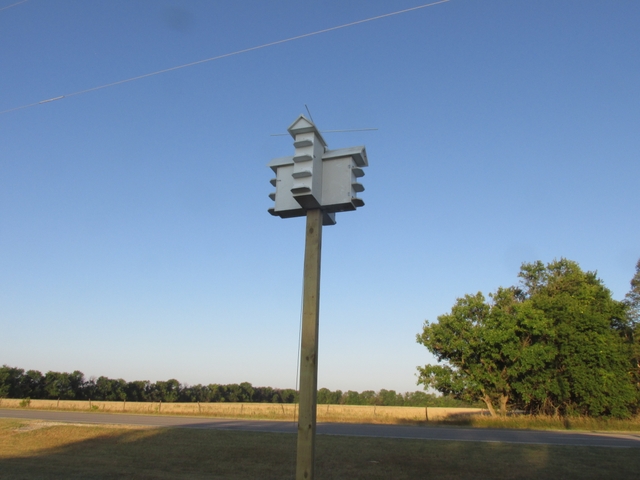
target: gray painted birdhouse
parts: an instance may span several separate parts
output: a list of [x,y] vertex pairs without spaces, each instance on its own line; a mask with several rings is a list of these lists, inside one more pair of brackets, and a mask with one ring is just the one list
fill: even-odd
[[277,190],[269,195],[276,205],[268,211],[273,215],[285,218],[304,216],[307,210],[319,208],[324,212],[324,225],[335,225],[335,212],[351,211],[365,204],[357,195],[365,189],[357,180],[365,174],[362,168],[368,166],[366,151],[364,146],[352,147],[328,151],[326,143],[314,124],[301,114],[291,125],[288,130],[294,140],[295,152],[293,156],[273,159],[268,165],[277,176],[270,181]]

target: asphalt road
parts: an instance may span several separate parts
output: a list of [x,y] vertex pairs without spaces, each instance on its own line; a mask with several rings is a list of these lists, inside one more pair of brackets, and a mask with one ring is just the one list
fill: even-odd
[[[617,433],[546,431],[444,427],[325,423],[317,424],[317,433],[324,435],[359,436],[450,441],[493,442],[509,443],[607,447],[640,448],[640,433]],[[148,426],[251,431],[285,433],[296,433],[298,427],[292,422],[209,418],[205,419],[196,417],[117,414],[27,410],[22,409],[0,409],[0,418],[31,419],[70,423],[111,424]]]

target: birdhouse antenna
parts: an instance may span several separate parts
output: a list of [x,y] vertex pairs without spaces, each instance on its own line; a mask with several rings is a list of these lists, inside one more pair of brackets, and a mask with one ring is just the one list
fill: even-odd
[[305,108],[307,111],[312,122],[315,123],[308,107],[307,104],[305,104]]

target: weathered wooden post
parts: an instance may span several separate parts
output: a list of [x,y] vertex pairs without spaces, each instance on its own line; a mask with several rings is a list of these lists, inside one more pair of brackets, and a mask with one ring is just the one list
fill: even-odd
[[297,446],[297,479],[314,479],[315,438],[316,430],[317,390],[319,310],[321,252],[322,230],[322,213],[319,208],[307,211],[303,284],[303,301],[300,368],[299,397],[298,437]]
[[314,478],[317,394],[320,277],[321,261],[322,226],[335,224],[335,212],[352,211],[365,204],[356,194],[364,189],[357,179],[365,174],[361,169],[369,164],[364,146],[333,150],[328,150],[326,143],[313,123],[301,115],[288,129],[294,140],[295,156],[274,159],[268,164],[277,176],[271,182],[277,191],[269,195],[276,205],[268,211],[272,214],[284,218],[306,216],[302,325],[301,340],[299,408],[296,480],[310,480]]

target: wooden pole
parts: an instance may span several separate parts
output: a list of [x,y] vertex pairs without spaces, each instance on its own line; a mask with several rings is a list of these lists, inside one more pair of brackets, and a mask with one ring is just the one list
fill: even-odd
[[318,345],[320,279],[322,223],[323,215],[320,209],[307,210],[303,286],[303,304],[301,344],[299,409],[296,480],[313,480],[314,475],[316,421],[317,391]]

